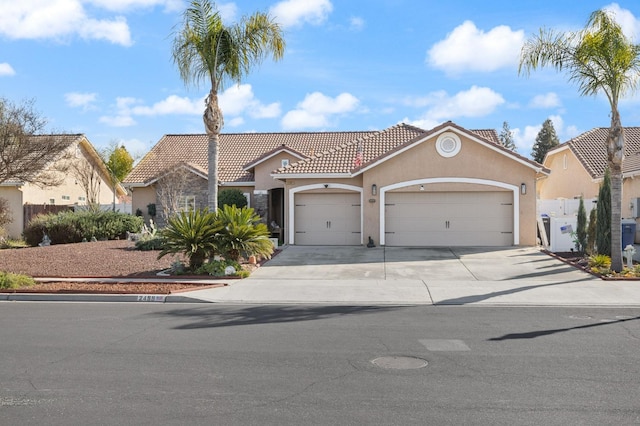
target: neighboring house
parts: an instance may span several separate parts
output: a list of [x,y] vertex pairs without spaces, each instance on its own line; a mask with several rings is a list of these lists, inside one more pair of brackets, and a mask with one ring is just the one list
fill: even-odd
[[[61,162],[65,162],[69,166],[60,185],[41,187],[37,185],[18,181],[8,181],[0,184],[0,198],[7,199],[13,221],[5,227],[9,237],[16,238],[20,236],[30,217],[38,213],[52,211],[51,206],[55,206],[55,212],[62,206],[81,206],[87,204],[87,194],[84,187],[81,183],[76,168],[95,170],[95,190],[93,195],[100,204],[112,204],[113,193],[107,171],[100,157],[93,146],[83,134],[60,135],[68,139],[69,145],[67,153],[59,158],[53,159],[49,167],[54,168]],[[116,185],[117,197],[124,197],[127,191],[120,185]],[[36,138],[42,136],[32,136]]]
[[[538,182],[539,213],[554,216],[575,216],[577,203],[568,201],[582,197],[587,201],[585,208],[595,207],[594,201],[597,197],[607,164],[607,139],[609,128],[602,127],[590,130],[550,150],[545,157],[544,165],[552,172]],[[624,127],[625,143],[625,159],[623,164],[622,217],[625,223],[637,221],[640,214],[640,127]],[[551,211],[541,211],[541,206],[561,206]],[[636,225],[635,241],[640,241],[640,228]],[[553,204],[550,200],[567,201]]]
[[[607,153],[606,142],[609,128],[594,128],[556,147],[548,152],[543,164],[552,172],[538,182],[538,195],[541,200],[564,199],[576,199],[582,196],[584,199],[597,198],[599,190],[607,164]],[[625,159],[623,165],[623,191],[622,218],[635,218],[640,216],[637,204],[637,200],[640,196],[640,127],[624,127],[625,141]]]
[[[381,131],[340,132],[221,134],[219,144],[219,189],[236,188],[246,193],[250,203],[269,224],[276,223],[285,243],[303,245],[364,245],[371,239],[376,245],[403,246],[502,246],[536,244],[536,180],[549,172],[544,167],[501,146],[495,130],[466,130],[450,121],[427,131],[404,123]],[[182,207],[206,207],[207,141],[206,135],[167,135],[142,159],[123,183],[132,190],[133,209],[146,213],[148,204],[155,204],[162,210],[162,200],[158,196],[163,179],[179,170],[189,172],[192,180],[180,197]]]

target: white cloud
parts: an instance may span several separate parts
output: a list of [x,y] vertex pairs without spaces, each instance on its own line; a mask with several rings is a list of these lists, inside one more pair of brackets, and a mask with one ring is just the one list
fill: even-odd
[[10,64],[6,63],[0,63],[0,77],[5,76],[11,76],[15,75],[15,71]]
[[135,9],[156,7],[157,6],[164,6],[166,12],[183,10],[183,2],[180,0],[88,0],[87,3],[110,11],[123,12]]
[[301,26],[305,23],[316,25],[322,24],[333,10],[333,6],[330,0],[285,0],[278,3],[271,8],[270,12],[275,18],[277,22],[281,24],[284,28]]
[[[99,120],[106,124],[119,127],[137,124],[133,117],[138,116],[144,116],[149,117],[175,115],[190,115],[201,116],[205,108],[205,97],[192,99],[175,95],[171,95],[166,98],[151,105],[144,105],[143,101],[132,97],[117,97],[114,117],[103,117]],[[237,126],[244,123],[243,114],[247,114],[251,117],[256,119],[267,118],[274,118],[281,115],[280,103],[262,104],[254,95],[250,84],[232,86],[219,95],[219,104],[222,110],[226,125]]]
[[128,112],[133,115],[146,116],[179,115],[198,115],[203,113],[205,108],[204,98],[198,99],[190,99],[186,97],[180,97],[175,95],[171,95],[163,100],[155,103],[151,106],[135,106],[129,109],[129,105],[124,105],[121,112]]
[[350,29],[354,31],[361,31],[364,27],[365,26],[365,22],[363,18],[359,17],[351,17],[350,20]]
[[560,100],[556,93],[551,92],[544,94],[535,96],[530,102],[529,106],[533,108],[551,108],[556,107],[561,105]]
[[612,4],[605,6],[604,9],[611,12],[614,16],[615,20],[621,27],[625,35],[633,39],[636,44],[640,39],[640,20],[635,17],[631,11],[622,8],[616,3],[612,3]]
[[277,117],[281,114],[280,103],[274,103],[267,105],[262,104],[258,99],[256,99],[250,84],[242,84],[230,87],[219,95],[219,103],[225,117],[230,116],[238,116],[245,113],[249,114],[253,118],[273,118]]
[[330,126],[330,117],[335,115],[348,113],[355,111],[359,104],[359,100],[354,96],[348,93],[343,93],[334,98],[329,97],[319,92],[315,92],[307,95],[303,101],[298,104],[296,109],[288,112],[282,119],[282,126],[286,129],[313,128]]
[[120,16],[110,19],[95,19],[87,14],[80,0],[23,0],[18,2],[3,3],[0,18],[0,34],[15,39],[62,39],[75,35],[88,39],[106,40],[112,43],[127,46],[132,44],[130,32],[125,18]]
[[73,107],[79,107],[85,110],[92,108],[92,104],[97,100],[97,93],[87,93],[71,92],[64,95],[65,100],[68,106]]
[[514,31],[508,26],[498,26],[487,32],[478,29],[472,21],[466,21],[457,27],[443,40],[436,43],[427,53],[427,63],[436,68],[451,72],[474,71],[491,72],[503,67],[515,66],[518,64],[520,51],[525,39],[524,30]]
[[429,108],[419,118],[412,120],[405,118],[404,122],[426,129],[430,129],[443,122],[449,120],[453,120],[460,117],[482,117],[490,114],[500,105],[505,103],[504,98],[498,93],[489,88],[483,87],[473,86],[468,90],[459,92],[452,96],[444,91],[439,91],[433,92],[421,97],[407,98],[403,102],[408,105],[420,108]]

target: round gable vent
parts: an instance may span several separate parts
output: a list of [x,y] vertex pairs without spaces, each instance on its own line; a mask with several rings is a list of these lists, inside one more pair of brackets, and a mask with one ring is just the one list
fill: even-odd
[[439,136],[436,142],[436,148],[438,153],[443,157],[449,158],[455,156],[460,151],[461,147],[461,143],[460,139],[457,135],[453,133],[448,132]]

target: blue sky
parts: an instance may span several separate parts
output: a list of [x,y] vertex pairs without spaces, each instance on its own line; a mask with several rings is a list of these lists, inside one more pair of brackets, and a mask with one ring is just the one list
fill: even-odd
[[[640,44],[640,3],[633,1],[606,3],[594,1],[507,1],[329,0],[240,1],[215,3],[228,24],[257,10],[270,12],[284,29],[287,46],[284,59],[278,62],[265,61],[239,85],[228,84],[220,99],[225,119],[224,132],[330,131],[383,129],[404,121],[427,129],[449,119],[466,128],[493,128],[500,131],[505,120],[511,125],[519,153],[529,156],[538,131],[547,117],[552,119],[561,142],[592,128],[609,126],[609,107],[604,97],[582,98],[565,75],[549,70],[535,72],[528,78],[517,75],[518,57],[523,41],[543,27],[565,30],[581,30],[591,12],[603,8],[611,9],[627,34]],[[171,58],[172,33],[187,3],[179,0],[0,0],[0,95],[15,102],[34,98],[37,110],[50,121],[50,130],[83,133],[100,149],[115,141],[121,142],[134,154],[143,155],[166,133],[204,133],[201,116],[208,87],[185,87]],[[624,126],[640,126],[640,94],[620,102]]]

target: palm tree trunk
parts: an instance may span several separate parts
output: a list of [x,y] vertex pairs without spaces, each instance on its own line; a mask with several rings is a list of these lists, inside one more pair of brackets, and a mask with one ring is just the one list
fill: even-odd
[[212,89],[209,94],[206,100],[206,108],[203,117],[206,132],[208,139],[208,204],[209,210],[214,211],[217,209],[218,190],[218,147],[219,135],[223,126],[223,116],[218,104],[217,90]]
[[619,272],[623,269],[622,252],[622,226],[621,222],[622,190],[622,184],[623,180],[622,169],[624,158],[624,134],[618,110],[615,107],[612,111],[611,127],[609,131],[607,144],[608,152],[608,160],[611,173],[611,270]]

